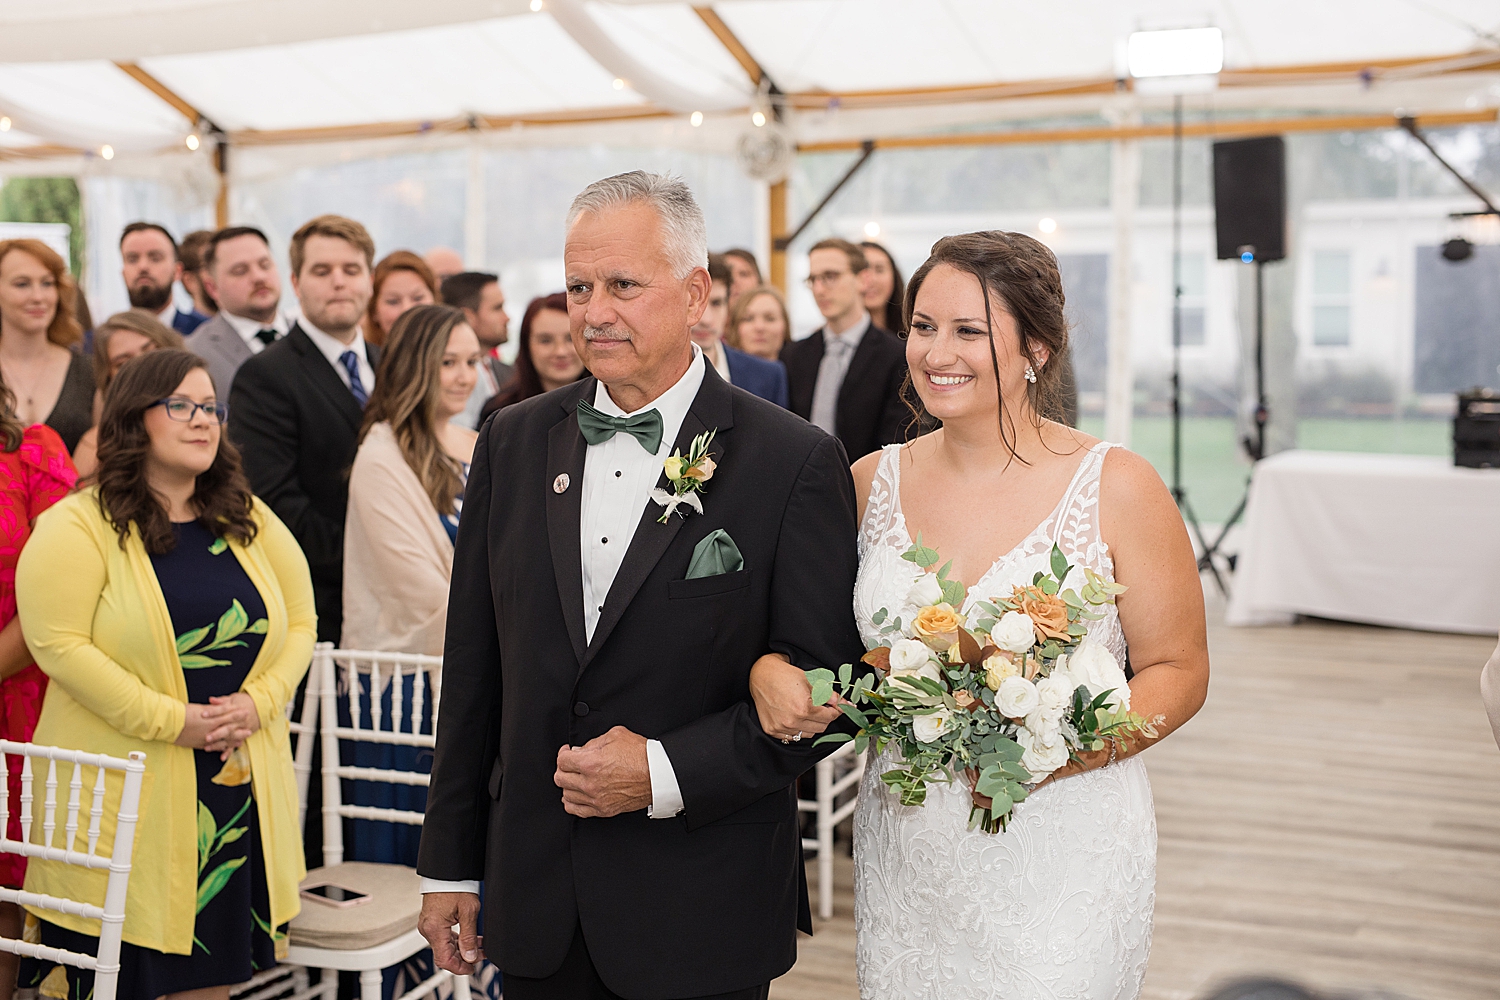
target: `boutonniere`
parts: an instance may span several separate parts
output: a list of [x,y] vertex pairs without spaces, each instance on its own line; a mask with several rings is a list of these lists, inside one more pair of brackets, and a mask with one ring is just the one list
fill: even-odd
[[665,473],[672,489],[671,493],[660,488],[652,488],[651,499],[666,508],[658,522],[664,524],[680,505],[685,505],[702,515],[703,509],[698,493],[702,492],[707,481],[712,478],[716,465],[708,449],[716,433],[716,429],[694,437],[685,458],[679,450],[664,461]]

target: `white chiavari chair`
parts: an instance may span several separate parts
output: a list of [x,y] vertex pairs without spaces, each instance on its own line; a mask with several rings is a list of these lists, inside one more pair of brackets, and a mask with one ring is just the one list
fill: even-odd
[[[362,1000],[381,1000],[383,969],[395,966],[428,947],[416,927],[421,901],[416,871],[402,865],[344,861],[343,822],[344,818],[421,826],[422,811],[344,803],[343,781],[426,788],[429,776],[418,771],[342,764],[341,743],[433,749],[441,689],[441,657],[336,649],[320,644],[314,655],[322,752],[324,867],[308,873],[308,883],[329,882],[370,895],[362,905],[339,909],[308,900],[291,926],[287,963],[316,969],[359,971]],[[440,970],[395,1000],[417,1000],[450,985],[457,1000],[469,1000],[469,980]],[[350,725],[342,725],[338,713],[341,688],[347,695]],[[382,692],[390,691],[390,709],[383,708]],[[361,692],[369,690],[368,712],[362,704]]]
[[[798,811],[816,813],[816,837],[802,839],[804,851],[816,852],[818,863],[818,915],[823,919],[831,919],[833,914],[833,869],[834,829],[852,814],[857,804],[857,786],[863,774],[865,763],[865,756],[854,753],[854,743],[843,744],[815,766],[816,798],[798,800]],[[839,798],[851,788],[855,791],[840,805]]]
[[[0,852],[108,871],[103,905],[9,888],[0,888],[0,901],[101,921],[97,955],[93,956],[0,936],[0,951],[95,971],[93,1000],[112,1000],[116,997],[125,910],[146,754],[134,752],[126,759],[47,746],[0,740]],[[98,855],[108,792],[108,772],[123,772],[123,786],[115,813],[115,829],[108,855]],[[21,757],[20,823],[24,840],[10,840],[9,762],[8,754]],[[59,763],[72,764],[61,843],[57,843]],[[41,817],[33,814],[35,774],[34,759],[47,761]],[[88,828],[79,833],[84,785],[91,787]],[[84,769],[93,769],[92,781],[85,781]],[[35,822],[41,820],[40,838]]]

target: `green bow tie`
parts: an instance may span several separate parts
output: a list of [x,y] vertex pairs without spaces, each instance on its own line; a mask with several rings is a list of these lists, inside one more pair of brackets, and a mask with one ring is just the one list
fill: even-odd
[[617,433],[623,432],[633,436],[649,454],[655,455],[659,449],[663,434],[663,421],[660,413],[654,408],[629,417],[613,416],[601,412],[585,400],[580,400],[577,409],[580,430],[589,445],[597,445],[609,440]]

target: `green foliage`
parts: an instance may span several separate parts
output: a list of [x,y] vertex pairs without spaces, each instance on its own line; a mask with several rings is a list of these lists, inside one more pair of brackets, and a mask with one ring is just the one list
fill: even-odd
[[14,222],[65,223],[70,226],[70,271],[76,278],[81,272],[85,248],[81,214],[81,198],[77,183],[70,177],[18,177],[6,180],[0,188],[0,221]]
[[[183,669],[198,669],[216,666],[228,665],[230,661],[217,659],[209,655],[212,651],[246,646],[245,642],[237,637],[246,634],[266,634],[268,627],[268,619],[260,619],[253,623],[249,622],[248,616],[237,598],[214,626],[206,626],[186,632],[176,638],[176,647]],[[215,634],[213,641],[204,643],[212,630]]]

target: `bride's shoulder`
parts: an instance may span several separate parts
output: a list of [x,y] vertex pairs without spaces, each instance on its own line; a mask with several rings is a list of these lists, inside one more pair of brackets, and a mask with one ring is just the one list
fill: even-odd
[[1105,538],[1112,546],[1126,536],[1154,537],[1157,532],[1182,525],[1175,501],[1154,466],[1142,456],[1123,447],[1112,447],[1106,452],[1100,473],[1099,488],[1099,511],[1100,527]]

